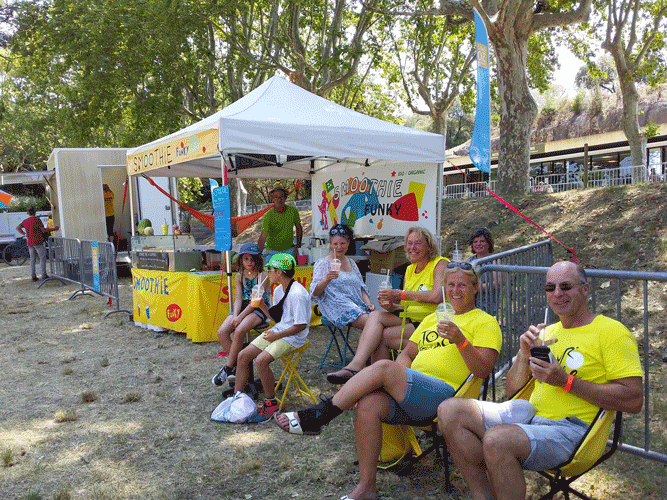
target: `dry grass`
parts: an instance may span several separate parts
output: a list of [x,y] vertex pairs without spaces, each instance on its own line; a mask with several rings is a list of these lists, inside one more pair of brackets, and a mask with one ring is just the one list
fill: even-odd
[[[139,329],[122,314],[102,319],[108,308],[101,297],[83,297],[68,301],[72,288],[51,281],[37,291],[24,268],[0,267],[0,365],[4,367],[0,394],[0,450],[10,450],[11,467],[0,467],[0,499],[15,500],[32,493],[50,500],[182,500],[311,499],[334,500],[350,492],[358,477],[351,410],[333,421],[320,436],[292,436],[270,423],[258,425],[228,425],[211,422],[210,413],[220,401],[220,389],[210,384],[210,377],[221,367],[222,359],[197,360],[218,354],[218,344],[195,345],[181,334],[159,333]],[[525,197],[524,210],[564,241],[580,249],[580,256],[599,267],[634,268],[657,270],[667,268],[665,210],[655,201],[667,198],[667,185],[661,192],[648,185],[645,199],[634,188],[623,191],[596,190],[589,200],[581,194]],[[664,498],[667,482],[665,466],[619,452],[609,462],[576,483],[579,487],[599,500],[655,500]],[[490,224],[501,249],[541,238],[521,221],[484,199],[479,205],[469,200],[458,204],[446,203],[443,234],[446,242],[464,241],[471,226]],[[443,493],[444,466],[429,456],[406,478],[382,471],[378,476],[379,497],[383,500],[470,499],[469,494],[453,467],[454,493]],[[310,331],[311,347],[301,359],[300,372],[317,397],[335,393],[317,367],[329,335],[321,326]],[[667,342],[664,335],[666,319],[657,309],[651,315],[652,334],[651,357],[654,389],[665,394],[665,365],[659,357]],[[666,402],[656,397],[651,436],[667,453]],[[641,441],[642,414],[626,421],[626,438]],[[534,474],[528,474],[530,498],[545,490],[543,480]],[[130,280],[121,280],[121,308],[132,304]],[[284,406],[288,412],[311,403],[291,393]],[[636,310],[638,299],[631,288],[623,302],[623,309]],[[56,412],[64,408],[76,418],[63,425],[54,421]],[[83,401],[82,394],[88,391],[99,398],[92,404]],[[620,208],[632,207],[632,220],[626,220]],[[623,254],[624,242],[632,243],[633,254]],[[647,229],[635,234],[635,226]]]

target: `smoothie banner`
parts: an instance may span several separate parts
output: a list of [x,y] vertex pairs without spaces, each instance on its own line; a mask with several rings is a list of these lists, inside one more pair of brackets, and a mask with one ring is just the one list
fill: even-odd
[[403,236],[408,228],[415,225],[423,227],[436,234],[437,181],[438,165],[434,164],[399,162],[379,162],[369,166],[358,166],[342,163],[335,172],[317,173],[312,177],[312,227],[315,235],[325,235],[334,224],[341,223],[352,227],[356,235],[378,235]]

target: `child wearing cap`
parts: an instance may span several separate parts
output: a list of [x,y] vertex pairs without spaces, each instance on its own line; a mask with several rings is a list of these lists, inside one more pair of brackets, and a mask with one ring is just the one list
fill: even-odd
[[310,294],[302,285],[293,279],[296,263],[294,257],[288,254],[276,254],[270,260],[267,267],[270,281],[278,285],[273,292],[273,306],[269,310],[264,303],[260,306],[265,314],[270,314],[276,324],[257,338],[238,354],[234,394],[244,389],[249,376],[250,364],[254,359],[266,398],[264,404],[257,415],[248,421],[257,423],[269,421],[280,407],[275,397],[275,378],[270,366],[273,361],[304,345],[307,339],[311,315]]
[[240,265],[235,277],[235,291],[233,308],[230,315],[224,320],[217,333],[218,340],[224,351],[228,352],[227,362],[212,379],[212,383],[217,386],[221,386],[225,381],[234,379],[238,354],[243,346],[243,342],[250,330],[268,326],[267,315],[260,309],[254,308],[250,305],[252,289],[258,284],[264,289],[263,300],[268,305],[269,297],[269,282],[267,274],[263,272],[263,262],[258,247],[255,243],[247,242],[241,246],[238,257]]

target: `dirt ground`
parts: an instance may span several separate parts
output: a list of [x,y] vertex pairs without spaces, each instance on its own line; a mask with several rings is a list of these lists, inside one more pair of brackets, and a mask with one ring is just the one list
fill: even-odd
[[[358,478],[353,431],[353,411],[346,412],[316,437],[288,435],[272,423],[257,425],[229,425],[210,422],[209,415],[221,399],[221,390],[209,382],[224,360],[208,358],[220,352],[217,343],[194,344],[182,334],[153,332],[137,328],[125,313],[102,318],[110,309],[103,297],[86,296],[68,300],[76,287],[51,281],[38,289],[25,266],[17,268],[0,264],[0,364],[3,373],[0,397],[0,499],[108,500],[247,499],[337,499],[350,492]],[[518,200],[543,219],[537,222],[562,236],[581,235],[582,253],[599,268],[614,259],[628,269],[639,259],[643,270],[665,270],[665,189],[648,192],[658,209],[631,190],[624,191],[603,202],[608,193],[598,189],[598,202],[619,211],[597,213],[598,223],[587,215],[597,209],[587,205],[579,213],[583,229],[549,227],[561,215],[592,201],[574,195]],[[610,461],[578,482],[582,490],[598,499],[626,500],[664,499],[667,488],[666,466],[618,452]],[[406,478],[382,471],[377,478],[381,500],[462,499],[471,498],[453,467],[454,493],[444,493],[444,465],[430,456]],[[457,226],[445,226],[442,236],[462,242],[470,228],[488,220],[502,248],[540,238],[485,199],[474,216],[467,205],[446,204],[445,211],[461,210]],[[319,326],[310,332],[311,347],[301,361],[300,371],[316,396],[334,394],[318,367],[329,333]],[[636,218],[618,222],[619,239],[601,233],[599,220],[615,224],[627,203]],[[531,473],[529,477],[529,497],[536,498],[545,491],[545,481]],[[121,307],[131,309],[131,283],[124,277],[120,284]],[[285,404],[286,411],[309,405],[308,399],[291,395]],[[652,348],[656,364],[666,343],[657,326],[656,343]],[[654,416],[664,430],[664,407]],[[657,372],[664,389],[665,371]],[[636,226],[654,233],[650,239]]]

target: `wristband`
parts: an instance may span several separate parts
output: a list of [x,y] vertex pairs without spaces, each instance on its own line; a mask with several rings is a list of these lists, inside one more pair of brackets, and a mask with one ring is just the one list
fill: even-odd
[[469,344],[469,340],[466,338],[464,342],[461,346],[457,346],[458,350],[461,351],[466,348]]
[[564,387],[564,392],[568,393],[571,389],[573,382],[573,381],[575,378],[574,374],[570,374]]
[[406,300],[406,292],[404,289],[401,294],[401,300]]

